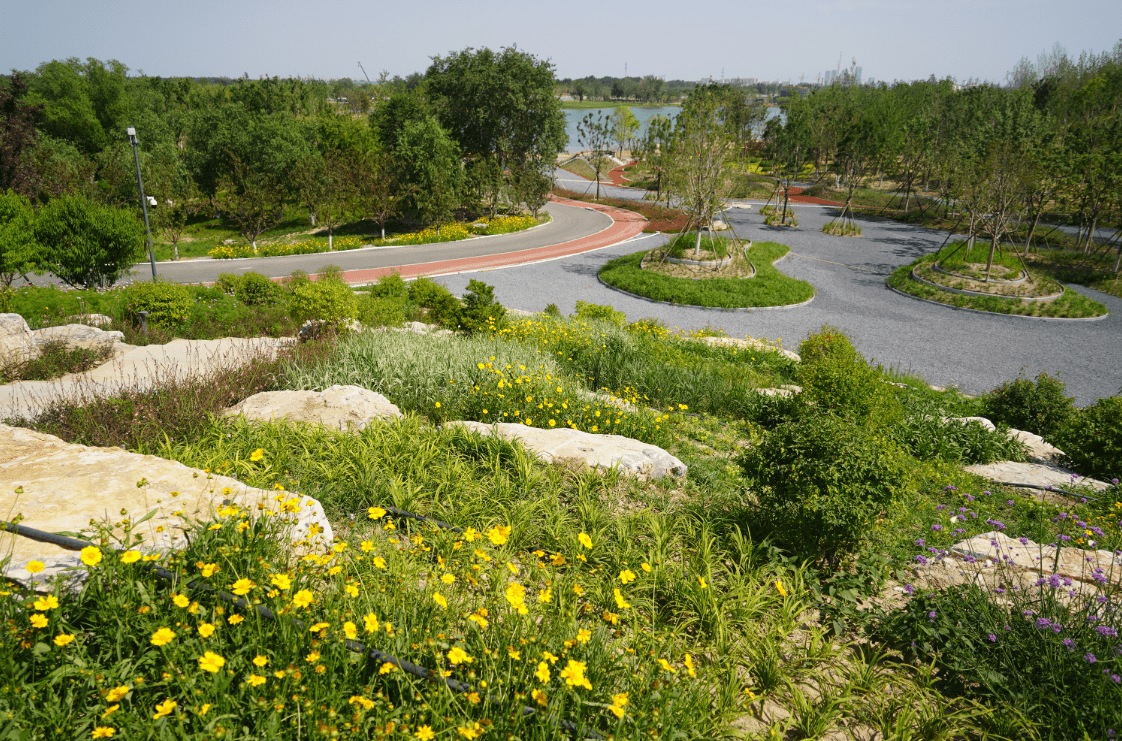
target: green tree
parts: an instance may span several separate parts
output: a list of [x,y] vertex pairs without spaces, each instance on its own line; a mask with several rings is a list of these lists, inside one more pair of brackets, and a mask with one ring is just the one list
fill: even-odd
[[596,198],[599,199],[601,174],[608,162],[605,154],[611,141],[612,131],[612,125],[610,119],[605,119],[601,110],[594,115],[590,112],[577,123],[579,145],[589,152],[589,162],[595,172],[596,182]]
[[50,201],[40,212],[34,226],[34,238],[41,247],[36,260],[36,271],[52,273],[71,286],[83,288],[101,288],[110,286],[145,253],[145,228],[133,210],[101,205],[81,196],[64,195]]
[[406,192],[406,204],[425,224],[436,224],[439,230],[441,224],[451,219],[457,205],[463,181],[463,169],[457,145],[443,129],[434,116],[428,116],[418,121],[408,121],[401,132],[394,153],[394,160],[399,172],[400,181]]
[[611,113],[612,136],[618,145],[619,155],[622,159],[624,150],[639,129],[638,121],[628,106],[619,106]]
[[0,86],[0,193],[11,189],[26,195],[35,194],[36,173],[30,166],[33,153],[38,143],[38,133],[35,127],[34,118],[40,107],[29,104],[26,100],[28,85],[20,75],[13,73],[5,86]]
[[700,254],[701,230],[711,227],[715,214],[722,206],[728,194],[729,179],[725,177],[725,165],[730,153],[732,138],[724,116],[728,92],[718,85],[695,88],[684,103],[675,123],[674,162],[672,172],[673,187],[688,218],[684,231],[692,227],[697,230],[695,254]]
[[351,171],[357,210],[378,223],[380,227],[382,240],[386,239],[385,230],[386,221],[398,213],[403,196],[398,181],[397,167],[392,155],[385,151],[372,151],[361,155],[361,159]]
[[35,214],[31,205],[25,197],[8,190],[0,194],[0,288],[9,289],[15,278],[19,276],[26,278],[26,274],[35,268],[35,256],[39,248],[34,235]]

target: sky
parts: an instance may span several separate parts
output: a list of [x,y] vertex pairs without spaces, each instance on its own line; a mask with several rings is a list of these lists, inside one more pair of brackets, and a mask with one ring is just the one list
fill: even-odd
[[514,46],[553,63],[558,77],[646,75],[688,80],[729,77],[815,82],[824,71],[857,62],[866,78],[890,81],[948,77],[1002,82],[1021,57],[1035,58],[1058,43],[1076,57],[1081,50],[1107,51],[1122,38],[1122,3],[1117,0],[1074,0],[1064,3],[1023,0],[804,0],[797,2],[697,2],[582,0],[559,3],[501,0],[403,2],[399,0],[196,0],[186,3],[109,0],[0,0],[0,72],[32,69],[51,59],[79,58],[116,59],[135,71],[157,76],[265,76],[363,79],[359,61],[374,80],[382,70],[393,76],[425,71],[432,57],[467,48]]

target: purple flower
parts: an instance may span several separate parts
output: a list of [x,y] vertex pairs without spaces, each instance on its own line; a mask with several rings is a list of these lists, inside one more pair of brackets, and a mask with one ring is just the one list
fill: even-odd
[[949,485],[943,488],[944,491],[958,491],[958,488],[952,485]]
[[929,620],[933,621],[935,619],[936,615],[936,611],[930,611],[928,614]]
[[1042,617],[1037,619],[1035,625],[1037,629],[1043,629],[1051,627],[1052,623],[1049,619]]
[[1048,582],[1051,587],[1056,588],[1060,586],[1062,582],[1061,578],[1058,574],[1054,574],[1048,578]]
[[946,505],[944,504],[940,504],[936,506],[936,510],[940,510],[940,511],[946,508]]
[[1011,500],[1007,500],[1007,505],[1010,506],[1014,506],[1014,501],[1010,499]]
[[1069,650],[1073,650],[1075,645],[1073,640],[1069,638],[1065,638],[1062,642],[1064,646],[1068,648]]
[[928,564],[927,558],[921,555],[915,556],[915,561],[925,566]]
[[934,532],[942,531],[943,527],[943,526],[939,524],[933,524],[930,529]]
[[1023,616],[1028,617],[1030,617],[1035,614],[1033,610],[1029,609],[1027,609],[1022,612]]
[[915,540],[915,544],[919,547],[924,547],[925,543],[924,539],[920,538],[919,538]]
[[1066,542],[1070,541],[1071,537],[1065,534],[1062,534],[1059,536],[1061,541]]
[[965,529],[960,528],[956,528],[953,532],[957,534],[961,534],[966,532]]
[[903,588],[906,593],[910,595],[914,594],[915,591],[913,586],[910,584],[905,584]]
[[1018,541],[1023,545],[1027,545],[1029,541],[1027,537],[1021,536],[1023,537],[1018,538]]
[[997,638],[995,634],[990,633],[989,635],[988,633],[988,639],[992,642],[996,642]]
[[1118,632],[1115,628],[1108,626],[1099,626],[1095,628],[1097,633],[1104,637],[1109,637],[1113,638],[1118,636]]
[[972,495],[967,495],[967,497],[968,501],[973,502],[975,499],[976,498]]
[[1118,675],[1111,675],[1111,679],[1117,684],[1122,683],[1122,678]]
[[1084,660],[1091,665],[1097,661],[1096,657],[1091,653],[1089,653],[1084,656]]

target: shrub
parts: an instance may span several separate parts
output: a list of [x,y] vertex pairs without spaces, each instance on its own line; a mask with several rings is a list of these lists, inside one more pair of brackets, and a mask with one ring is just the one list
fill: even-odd
[[869,365],[842,331],[826,325],[819,332],[809,336],[800,344],[799,351],[802,361],[798,373],[798,380],[804,391],[799,398],[808,412],[830,411],[858,422],[880,425],[891,425],[903,418],[903,409],[896,398],[892,387],[885,383],[880,372]]
[[344,282],[342,268],[333,264],[326,264],[321,266],[317,272],[317,280],[333,280],[341,282]]
[[1107,480],[1114,478],[1122,478],[1122,395],[1100,399],[1094,404],[1075,412],[1067,423],[1055,436],[1056,445],[1064,451],[1069,465],[1081,474]]
[[406,321],[405,300],[397,297],[378,298],[370,296],[363,296],[358,299],[357,317],[363,325],[370,327],[389,326],[399,326]]
[[358,317],[358,303],[353,291],[345,283],[335,280],[319,280],[314,282],[310,281],[299,281],[294,285],[288,305],[289,314],[296,321],[301,323],[310,320],[337,322]]
[[626,321],[626,316],[624,312],[617,311],[611,305],[600,305],[579,300],[576,303],[576,307],[574,315],[576,318],[588,321],[599,320],[606,321],[619,326],[623,326]]
[[888,509],[914,487],[909,458],[888,439],[832,414],[786,422],[767,434],[762,442],[741,456],[740,464],[745,476],[755,491],[761,517],[779,542],[799,556],[835,564],[862,544],[881,512]]
[[452,295],[448,289],[427,277],[419,277],[408,286],[408,296],[411,301],[427,309],[432,309]]
[[251,306],[279,303],[284,292],[284,287],[263,275],[255,272],[250,272],[241,276],[236,285],[234,292],[237,299],[244,304]]
[[391,272],[390,274],[385,275],[378,279],[377,283],[368,286],[368,291],[370,295],[376,298],[385,298],[389,297],[404,298],[409,295],[409,286],[404,280],[398,272]]
[[234,295],[240,282],[240,276],[228,273],[224,273],[219,275],[213,287],[229,295]]
[[493,330],[500,327],[506,315],[506,309],[500,304],[495,301],[493,294],[494,288],[484,282],[473,279],[468,282],[468,292],[464,295],[460,321],[464,329],[469,332],[485,331],[489,329]]
[[1037,376],[1035,383],[1023,377],[1004,383],[983,396],[983,404],[987,414],[991,420],[1050,439],[1073,418],[1076,411],[1073,398],[1065,396],[1066,384],[1058,378],[1051,377],[1044,371]]
[[185,286],[160,280],[152,282],[135,282],[122,289],[122,306],[126,313],[134,315],[141,311],[148,311],[148,322],[171,328],[183,324],[190,314],[194,304],[194,298],[189,288]]
[[553,317],[561,317],[562,315],[558,307],[553,303],[549,303],[542,312],[546,315]]
[[798,350],[801,360],[805,365],[823,359],[831,359],[849,361],[855,360],[858,354],[847,334],[841,329],[826,324],[816,333],[808,335],[799,346]]
[[40,212],[34,226],[34,240],[42,246],[37,267],[52,273],[73,287],[95,288],[113,285],[144,253],[144,227],[132,210],[102,205],[80,196],[64,195],[51,200]]

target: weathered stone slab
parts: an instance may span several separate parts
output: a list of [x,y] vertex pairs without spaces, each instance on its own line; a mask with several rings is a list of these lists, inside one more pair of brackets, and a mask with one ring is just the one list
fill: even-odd
[[354,385],[334,385],[321,392],[309,391],[278,391],[257,393],[226,411],[223,416],[242,416],[251,421],[285,420],[291,422],[317,423],[333,429],[359,431],[375,420],[399,418],[403,416],[398,407],[381,394]]
[[[1038,544],[1026,538],[1013,539],[998,531],[991,531],[960,542],[950,548],[950,553],[957,558],[975,563],[981,563],[984,568],[1000,565],[1014,570],[1035,572],[1047,577],[1055,575],[1061,578],[1055,583],[1064,586],[1063,578],[1090,584],[1122,583],[1122,553],[1117,554],[1107,550],[1085,550],[1077,548]],[[1091,538],[1095,535],[1085,536],[1082,528],[1075,528],[1075,534]]]
[[798,362],[801,360],[800,356],[795,352],[777,347],[761,340],[753,338],[707,337],[699,337],[698,340],[707,344],[715,346],[727,346],[747,348],[759,350],[768,350],[776,352],[793,361]]
[[966,466],[965,470],[993,481],[1068,489],[1074,486],[1088,487],[1097,491],[1104,491],[1109,485],[1101,481],[1088,477],[1082,477],[1057,465],[1049,463],[1022,463],[1007,461],[1002,461],[990,464],[977,464]]
[[[157,457],[132,453],[116,448],[98,448],[67,443],[54,436],[22,428],[0,425],[0,510],[8,520],[22,514],[22,525],[49,532],[66,531],[92,533],[98,525],[106,525],[117,538],[124,536],[124,526],[154,512],[153,516],[132,530],[142,538],[141,550],[165,550],[182,547],[185,533],[198,523],[213,520],[226,502],[264,514],[273,513],[285,524],[283,532],[287,540],[319,545],[329,543],[334,535],[322,507],[315,499],[290,492],[258,490],[232,478],[214,475]],[[4,574],[22,581],[41,581],[79,563],[78,554],[22,537],[5,535],[0,557],[12,555]],[[33,576],[25,569],[29,560],[43,561],[49,568]]]
[[459,426],[484,435],[497,435],[508,441],[518,441],[543,461],[577,460],[587,464],[590,468],[606,470],[616,467],[624,474],[653,479],[667,476],[684,477],[689,469],[685,464],[661,448],[622,436],[593,434],[568,428],[542,429],[511,423],[490,424],[471,421],[452,421],[445,426]]
[[761,388],[755,389],[756,392],[767,396],[776,396],[788,398],[802,392],[802,387],[790,384],[781,386],[777,388]]
[[35,342],[40,348],[44,345],[51,342],[64,342],[68,349],[96,349],[103,346],[124,342],[124,334],[119,331],[105,331],[93,326],[82,324],[70,324],[44,328],[32,332]]
[[989,419],[978,416],[970,417],[958,417],[942,418],[942,422],[956,422],[963,425],[974,423],[979,424],[987,430],[991,432],[995,431],[996,427]]
[[1045,463],[1052,463],[1058,461],[1063,457],[1064,452],[1044,440],[1041,436],[1025,431],[1009,429],[1008,433],[1010,437],[1019,441],[1028,448],[1030,458],[1036,462]]
[[0,313],[0,367],[16,363],[21,363],[38,357],[39,351],[32,333],[23,317],[19,314],[9,313]]

